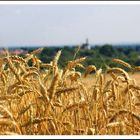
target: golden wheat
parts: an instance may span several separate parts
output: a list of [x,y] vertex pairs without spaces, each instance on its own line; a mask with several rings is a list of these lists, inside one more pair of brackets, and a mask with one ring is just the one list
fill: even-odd
[[[75,50],[73,59],[69,60],[64,68],[59,68],[59,61],[62,51],[60,50],[57,52],[52,61],[48,63],[44,63],[36,56],[43,51],[43,47],[31,52],[24,57],[11,55],[9,51],[5,48],[5,55],[0,58],[0,135],[76,135],[98,135],[117,134],[115,135],[124,134],[140,134],[139,124],[140,126],[140,117],[139,115],[140,111],[139,107],[140,103],[140,93],[139,80],[128,72],[137,73],[140,69],[140,66],[133,67],[125,61],[118,59],[112,59],[113,62],[126,67],[128,71],[118,67],[110,67],[106,69],[98,68],[94,65],[84,66],[85,57],[78,58],[77,54],[80,50],[80,47]],[[95,75],[88,75],[95,71]],[[29,65],[29,60],[31,60],[31,65]],[[81,69],[84,73],[80,71]]]
[[116,63],[120,64],[130,69],[133,67],[128,63],[122,60],[118,59],[113,59],[112,61]]

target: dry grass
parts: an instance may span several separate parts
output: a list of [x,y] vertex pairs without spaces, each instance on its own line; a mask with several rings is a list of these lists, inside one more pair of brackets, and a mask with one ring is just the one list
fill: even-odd
[[[86,57],[75,59],[78,50],[76,50],[73,61],[69,61],[67,65],[64,69],[60,69],[58,65],[59,58],[62,51],[58,51],[52,62],[48,64],[44,64],[37,58],[36,54],[41,53],[42,49],[43,48],[36,50],[29,54],[27,54],[25,59],[18,56],[11,56],[7,50],[4,57],[0,59],[0,134],[3,135],[110,135],[139,135],[140,133],[140,85],[140,74],[136,72],[139,71],[139,67],[132,68],[129,64],[119,59],[113,59],[113,62],[118,63],[129,68],[130,72],[128,73],[124,70],[117,67],[107,69],[104,73],[101,69],[97,69],[93,64],[85,68],[81,62],[86,61]],[[79,67],[85,70],[85,74],[82,74],[74,68]],[[32,62],[32,66],[27,65],[30,59]],[[92,71],[95,74],[91,74]]]

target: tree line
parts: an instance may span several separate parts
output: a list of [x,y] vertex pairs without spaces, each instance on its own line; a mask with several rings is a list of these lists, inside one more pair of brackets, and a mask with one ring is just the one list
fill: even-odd
[[[92,47],[90,50],[81,48],[80,49],[74,58],[75,51],[77,50],[78,46],[72,47],[67,46],[61,47],[44,47],[44,48],[41,54],[38,54],[38,56],[43,62],[48,63],[53,59],[58,50],[62,50],[62,54],[60,58],[59,63],[60,67],[64,67],[67,63],[67,62],[77,58],[84,57],[86,56],[87,58],[85,62],[82,64],[85,66],[90,65],[94,65],[98,68],[100,68],[104,69],[108,66],[117,66],[117,64],[114,64],[112,61],[113,58],[118,58],[123,60],[127,62],[133,66],[133,65],[136,66],[140,65],[140,46],[128,47],[121,47],[123,46],[118,47],[108,44],[104,44],[106,45]],[[30,52],[34,50],[36,48],[23,48],[21,49],[28,50],[28,52]]]

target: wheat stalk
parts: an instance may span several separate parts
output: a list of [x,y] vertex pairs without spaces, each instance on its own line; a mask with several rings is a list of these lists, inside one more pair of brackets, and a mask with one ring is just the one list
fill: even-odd
[[132,66],[126,62],[122,60],[118,59],[113,59],[112,61],[118,64],[120,64],[130,69],[132,68]]

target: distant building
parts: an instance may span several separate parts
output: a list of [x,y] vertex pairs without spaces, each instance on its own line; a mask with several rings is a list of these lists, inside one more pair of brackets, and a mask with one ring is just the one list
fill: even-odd
[[81,45],[82,50],[83,49],[87,49],[90,50],[91,48],[91,47],[89,43],[88,39],[86,39],[86,42]]

